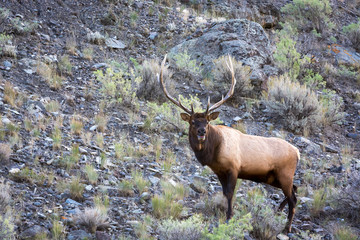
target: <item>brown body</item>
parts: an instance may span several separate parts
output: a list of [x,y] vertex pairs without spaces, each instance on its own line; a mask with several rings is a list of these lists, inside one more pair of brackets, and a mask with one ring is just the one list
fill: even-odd
[[[298,161],[300,157],[298,149],[289,143],[279,138],[269,138],[244,134],[237,130],[226,126],[214,126],[208,123],[212,120],[216,120],[220,112],[212,112],[232,96],[236,82],[230,56],[229,58],[230,66],[228,66],[232,74],[232,84],[228,93],[222,100],[210,107],[210,98],[208,102],[207,110],[203,113],[194,113],[193,108],[190,110],[185,107],[178,101],[171,97],[167,92],[163,81],[162,70],[159,77],[163,89],[166,96],[175,104],[183,109],[186,113],[181,114],[182,120],[189,122],[189,141],[197,159],[201,164],[209,166],[218,177],[222,186],[223,192],[228,202],[227,220],[233,216],[232,207],[232,200],[237,179],[239,178],[268,184],[275,187],[282,189],[286,199],[280,205],[279,210],[282,210],[287,202],[289,207],[288,221],[286,231],[291,232],[291,225],[294,215],[297,200],[295,194],[297,188],[293,184],[293,179]],[[162,69],[165,63],[166,57],[165,57],[162,64]]]

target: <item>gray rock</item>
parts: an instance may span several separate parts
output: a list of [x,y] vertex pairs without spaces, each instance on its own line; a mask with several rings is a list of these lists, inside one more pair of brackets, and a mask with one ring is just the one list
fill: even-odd
[[76,201],[69,198],[64,202],[67,204],[75,206],[81,206],[82,204]]
[[10,62],[6,60],[3,62],[4,67],[8,70],[10,70],[10,69],[12,66],[11,62]]
[[41,226],[37,225],[35,225],[31,227],[22,232],[19,237],[23,240],[27,240],[36,239],[36,236],[42,234],[47,233],[45,234],[49,235],[49,231],[45,228]]
[[126,46],[122,41],[110,38],[109,38],[105,40],[105,45],[106,43],[107,47],[114,49],[125,49],[126,47]]
[[76,240],[91,239],[92,237],[92,235],[83,230],[77,230],[75,231],[69,232],[67,236],[67,240]]
[[278,240],[289,240],[289,237],[283,234],[278,234],[277,237]]
[[149,36],[149,39],[154,40],[155,40],[155,39],[158,35],[158,33],[156,32],[151,32]]
[[360,139],[360,134],[356,133],[347,133],[347,135],[346,136],[353,139]]
[[[201,36],[197,38],[188,40],[178,45],[171,49],[170,54],[171,55],[177,54],[186,50],[197,62],[202,64],[205,68],[205,72],[211,71],[213,65],[213,61],[221,56],[230,54],[245,64],[251,67],[252,71],[251,79],[258,81],[257,85],[266,80],[268,76],[269,70],[268,64],[272,62],[272,58],[270,42],[266,34],[260,24],[244,19],[233,19],[216,24]],[[263,69],[266,64],[267,68],[267,72]]]
[[110,235],[105,232],[96,231],[95,236],[96,236],[96,240],[111,240],[111,239]]
[[96,70],[102,68],[107,68],[108,66],[108,64],[106,63],[98,63],[94,64],[91,68],[92,70]]
[[322,153],[322,149],[321,149],[320,145],[319,145],[304,137],[297,137],[294,139],[299,146],[304,147],[306,152],[309,153],[321,154]]
[[152,184],[153,185],[155,186],[159,183],[160,179],[160,178],[153,176],[149,176],[148,178],[149,180]]

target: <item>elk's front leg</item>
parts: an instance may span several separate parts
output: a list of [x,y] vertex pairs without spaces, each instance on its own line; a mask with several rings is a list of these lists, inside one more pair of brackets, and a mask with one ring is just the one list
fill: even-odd
[[223,193],[227,200],[228,208],[226,215],[227,219],[227,221],[230,220],[233,215],[232,206],[232,200],[237,179],[237,175],[234,173],[230,171],[223,174],[218,175],[218,177],[222,185]]

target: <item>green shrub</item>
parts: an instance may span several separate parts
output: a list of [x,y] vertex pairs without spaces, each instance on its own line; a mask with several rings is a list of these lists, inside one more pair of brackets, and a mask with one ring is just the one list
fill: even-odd
[[353,231],[350,227],[343,225],[339,225],[341,226],[335,226],[334,230],[333,228],[334,239],[337,240],[357,240],[359,239],[358,236],[355,231]]
[[269,113],[272,116],[277,120],[282,123],[283,126],[290,130],[297,132],[301,132],[307,129],[311,129],[315,128],[319,112],[320,106],[318,99],[315,93],[305,86],[300,84],[301,83],[291,81],[287,75],[281,75],[283,76],[272,78],[268,83],[268,92],[263,95],[264,102]]
[[119,183],[118,187],[120,195],[125,196],[125,197],[128,196],[132,196],[134,193],[133,186],[134,188],[134,183],[132,181],[125,179],[124,179]]
[[[228,56],[222,56],[214,61],[214,66],[212,69],[213,79],[213,83],[210,90],[218,91],[220,96],[225,94],[230,88],[232,75],[227,65],[229,64],[229,60]],[[234,94],[232,98],[235,101],[239,101],[239,98],[249,95],[253,87],[250,80],[251,68],[242,64],[242,62],[238,61],[232,56],[231,59],[233,65],[236,81],[235,89],[234,90]]]
[[205,225],[201,216],[197,215],[194,215],[187,219],[182,221],[170,219],[164,220],[161,223],[158,229],[160,239],[179,240],[194,240],[201,239],[204,229]]
[[97,207],[93,207],[95,208],[85,208],[85,210],[74,217],[75,221],[75,222],[88,228],[88,229],[91,233],[95,233],[98,228],[100,228],[109,227],[108,216],[107,212]]
[[150,184],[150,182],[143,178],[143,174],[141,172],[137,171],[133,171],[132,174],[133,179],[136,187],[140,194],[147,190]]
[[100,91],[102,95],[103,99],[108,100],[110,104],[119,103],[117,104],[122,104],[128,107],[133,107],[138,108],[138,101],[136,96],[136,92],[139,84],[141,82],[141,78],[135,76],[134,70],[130,68],[129,73],[127,70],[128,67],[124,64],[112,62],[111,66],[107,68],[104,73],[102,70],[98,70],[94,73],[97,79],[102,85]]
[[10,199],[11,201],[10,190],[10,186],[8,184],[0,183],[0,215],[6,213],[9,207]]
[[[137,96],[145,99],[150,101],[163,102],[167,100],[163,91],[157,78],[157,74],[160,74],[160,65],[156,60],[152,59],[153,60],[145,60],[142,66],[141,74],[142,76],[142,80],[137,91]],[[169,94],[172,95],[174,92],[174,84],[171,78],[172,74],[167,65],[163,70],[164,83],[166,83]]]
[[301,54],[296,50],[296,41],[292,39],[292,36],[295,35],[295,30],[288,24],[283,25],[284,29],[277,33],[279,40],[276,44],[276,49],[273,56],[275,61],[275,65],[285,73],[287,73],[292,80],[296,80],[299,74],[301,66],[307,61],[307,58],[301,58]]
[[353,45],[353,46],[356,50],[360,50],[360,20],[359,18],[358,23],[353,23],[348,25],[344,27],[343,28],[343,33],[346,35]]
[[62,74],[66,74],[71,75],[72,71],[72,65],[69,59],[69,56],[68,55],[64,55],[62,56],[61,56],[58,63],[58,67],[61,73]]
[[169,55],[169,58],[173,59],[178,69],[189,73],[193,75],[198,75],[201,73],[201,69],[200,67],[201,63],[199,64],[197,63],[195,59],[191,60],[191,55],[188,54],[187,50],[183,51],[185,52],[178,52],[177,54],[173,54]]
[[252,231],[252,235],[257,239],[276,239],[276,236],[284,229],[286,222],[286,216],[282,214],[277,214],[273,208],[272,210],[270,203],[266,199],[263,192],[259,188],[255,188],[252,190],[248,191],[246,198],[241,198],[241,204],[243,211],[251,213],[251,224],[253,228]]
[[85,171],[88,179],[91,184],[96,185],[98,180],[99,175],[98,174],[93,166],[89,164],[88,164],[86,165],[85,166]]
[[213,229],[212,233],[209,232],[205,232],[204,235],[205,239],[210,240],[226,240],[239,239],[243,239],[245,233],[252,230],[251,219],[251,213],[243,214],[239,211],[235,211],[235,215],[232,217],[228,223],[219,223],[219,225]]
[[324,88],[319,96],[320,106],[320,123],[325,126],[330,125],[334,123],[341,124],[345,117],[345,113],[342,110],[344,106],[343,100],[342,97],[338,96],[334,90],[325,89]]
[[0,239],[7,240],[14,240],[15,238],[14,226],[15,226],[10,216],[4,216],[0,214]]
[[328,0],[295,0],[290,3],[286,4],[285,6],[281,8],[281,12],[287,15],[293,25],[300,29],[308,30],[307,27],[311,26],[312,29],[316,29],[317,32],[322,33],[328,28],[332,28],[334,24],[330,22],[329,17],[332,12],[332,9]]
[[151,199],[153,214],[154,216],[161,219],[172,217],[173,218],[178,218],[183,210],[183,206],[176,201],[182,199],[183,199],[187,193],[187,191],[182,184],[177,184],[174,186],[169,182],[162,181],[161,183],[163,191],[163,195],[156,195]]

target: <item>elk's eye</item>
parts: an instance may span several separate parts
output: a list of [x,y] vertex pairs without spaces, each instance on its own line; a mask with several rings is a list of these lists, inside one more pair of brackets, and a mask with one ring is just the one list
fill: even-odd
[[193,126],[195,123],[195,121],[193,120],[191,122]]

